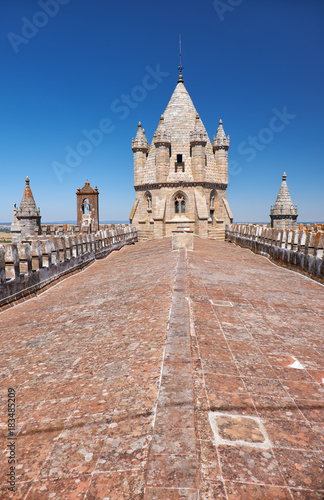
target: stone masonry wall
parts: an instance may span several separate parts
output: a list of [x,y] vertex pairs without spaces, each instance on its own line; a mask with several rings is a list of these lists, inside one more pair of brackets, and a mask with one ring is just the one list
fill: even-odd
[[231,241],[242,247],[250,248],[253,252],[261,254],[280,264],[292,269],[302,272],[319,281],[324,282],[324,231],[321,230],[317,231],[306,229],[279,229],[260,226],[236,224],[231,224],[226,226],[226,232],[225,237],[226,241]]
[[0,249],[0,310],[8,307],[13,303],[35,294],[40,290],[48,288],[52,284],[68,274],[78,271],[96,259],[105,257],[114,250],[118,250],[127,244],[137,242],[137,229],[132,226],[126,225],[124,226],[116,226],[112,229],[99,231],[95,234],[84,234],[69,236],[51,236],[47,238],[34,236],[30,243],[25,243],[8,245],[5,249]]

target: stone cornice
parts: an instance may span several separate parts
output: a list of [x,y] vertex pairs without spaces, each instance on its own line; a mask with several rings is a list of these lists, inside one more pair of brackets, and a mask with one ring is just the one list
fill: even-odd
[[134,186],[135,191],[142,191],[158,189],[165,187],[177,188],[196,187],[200,186],[209,189],[227,189],[227,183],[217,183],[203,182],[181,181],[177,182],[173,182],[151,183],[143,184]]

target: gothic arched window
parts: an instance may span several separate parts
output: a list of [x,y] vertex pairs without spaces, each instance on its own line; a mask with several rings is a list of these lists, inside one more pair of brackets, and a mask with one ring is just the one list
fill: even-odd
[[178,214],[184,214],[185,212],[185,203],[186,203],[184,195],[181,193],[180,193],[176,195],[174,200],[175,206],[175,213]]

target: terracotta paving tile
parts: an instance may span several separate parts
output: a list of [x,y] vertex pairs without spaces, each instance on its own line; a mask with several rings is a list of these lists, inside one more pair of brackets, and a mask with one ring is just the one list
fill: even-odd
[[257,378],[242,376],[243,379],[246,386],[248,392],[257,396],[267,395],[268,396],[279,397],[283,397],[288,396],[287,391],[286,393],[285,386],[277,379],[255,379]]
[[202,364],[204,373],[207,374],[211,373],[214,374],[224,374],[236,376],[238,377],[240,374],[236,365],[234,362],[223,362],[210,359],[206,358],[208,359],[202,359]]
[[303,450],[315,450],[319,451],[324,449],[324,431],[316,433],[310,424],[304,421],[296,420],[273,419],[269,420],[263,419],[263,424],[265,427],[269,437],[275,448],[287,448]]
[[100,499],[119,500],[142,500],[143,498],[145,480],[144,479],[144,474],[143,470],[133,469],[134,470],[97,473],[92,475],[92,480],[86,496],[83,498],[86,500],[96,500]]
[[293,453],[288,449],[275,449],[274,453],[280,468],[286,479],[287,486],[306,488],[316,490],[324,490],[324,456],[323,452],[302,451],[294,451]]
[[247,446],[243,447],[219,446],[220,458],[223,476],[225,480],[234,481],[250,482],[281,486],[285,485],[283,476],[277,463],[270,450],[258,450]]
[[53,422],[37,422],[24,425],[17,440],[17,457],[16,478],[18,482],[33,480],[43,465],[47,457],[52,451],[55,441],[61,433],[66,425],[66,421],[57,421]]
[[304,499],[311,500],[322,500],[324,497],[324,489],[320,491],[316,491],[308,489],[298,489],[290,488],[290,490],[293,496],[294,500],[306,500]]
[[320,401],[324,402],[324,386],[312,382],[296,381],[287,380],[284,382],[284,386],[289,395],[294,398],[299,398],[312,400],[316,401]]
[[222,500],[227,500],[227,498],[223,482],[219,481],[214,481],[207,479],[202,483],[200,490],[200,498],[204,500],[215,500],[213,499]]
[[254,396],[254,401],[258,414],[263,418],[270,418],[284,419],[288,418],[294,420],[305,420],[305,417],[293,399],[288,397],[275,397],[264,395],[259,396]]
[[296,404],[301,412],[308,421],[313,422],[319,422],[324,423],[324,402],[318,401],[320,402],[309,400],[305,400],[300,398],[297,400],[295,400]]
[[222,472],[219,465],[218,461],[217,448],[211,440],[203,440],[198,442],[198,449],[199,467],[201,476],[204,480],[208,479],[212,481],[222,481]]
[[196,455],[178,455],[169,454],[165,455],[153,455],[149,462],[147,472],[147,486],[158,486],[163,487],[167,486],[173,488],[187,488],[192,489],[196,488]]
[[95,468],[108,426],[106,419],[101,416],[101,418],[73,418],[67,423],[57,439],[50,453],[40,469],[39,479],[56,479],[66,475],[66,471],[69,471],[69,475],[91,473]]
[[172,500],[198,500],[198,495],[196,489],[174,488],[165,488],[147,487],[144,497],[145,500],[167,500],[165,499]]
[[[311,377],[317,382],[321,384],[324,384],[324,370],[313,370],[309,369],[308,372]],[[324,357],[324,354],[323,355]]]
[[149,451],[149,447],[152,437],[153,429],[152,425],[153,415],[139,417],[126,419],[111,423],[106,430],[100,453],[97,457],[96,471],[130,470],[131,469],[143,467],[146,463]]
[[63,476],[62,478],[52,481],[42,480],[36,481],[32,484],[27,496],[26,500],[50,500],[54,498],[60,500],[67,500],[82,499],[84,498],[91,481],[91,474],[78,475],[80,476],[69,477]]
[[219,411],[236,414],[247,415],[257,415],[253,399],[247,394],[223,393],[219,393],[218,395],[210,394],[209,395],[210,410],[215,411]]
[[15,489],[12,493],[12,491],[8,491],[8,486],[9,486],[6,481],[4,479],[0,485],[0,498],[5,499],[15,500],[19,500],[24,499],[26,495],[31,486],[32,482],[16,482]]
[[209,395],[214,394],[219,395],[224,392],[227,393],[242,394],[246,394],[246,390],[243,382],[241,378],[232,375],[220,374],[213,374],[209,373],[206,382],[206,388]]
[[309,371],[304,369],[284,368],[282,368],[272,367],[273,373],[274,371],[275,378],[279,379],[283,385],[286,380],[302,381],[309,382],[314,382],[314,380]]
[[209,411],[205,411],[199,410],[197,409],[195,413],[195,422],[197,439],[202,440],[213,441],[214,438],[212,430],[210,425],[209,418]]
[[194,424],[194,413],[192,408],[174,407],[170,407],[168,408],[162,408],[157,410],[155,427],[154,432],[154,438],[152,444],[151,450],[153,454],[163,454],[168,453],[185,455],[186,454],[195,454],[196,448],[195,449],[196,439]]
[[267,486],[258,484],[246,483],[242,482],[226,481],[225,483],[227,495],[228,500],[246,500],[250,499],[257,500],[291,500],[292,498],[287,488],[283,487],[271,486]]

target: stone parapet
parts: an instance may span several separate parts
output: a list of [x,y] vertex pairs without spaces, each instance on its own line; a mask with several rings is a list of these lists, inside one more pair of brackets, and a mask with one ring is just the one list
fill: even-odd
[[315,230],[309,229],[285,229],[271,228],[267,226],[235,224],[226,225],[225,239],[242,247],[246,247],[257,253],[267,256],[272,260],[284,266],[306,274],[319,281],[324,282],[324,230],[318,230],[317,226]]
[[106,257],[112,251],[121,249],[124,245],[135,243],[137,239],[137,229],[130,225],[117,225],[113,228],[99,231],[95,234],[63,235],[55,235],[45,238],[44,234],[34,237],[32,243],[21,243],[9,245],[4,249],[0,249],[0,310],[5,308],[16,302],[36,294],[41,290],[47,288],[67,275],[75,272],[90,264],[94,260]]

